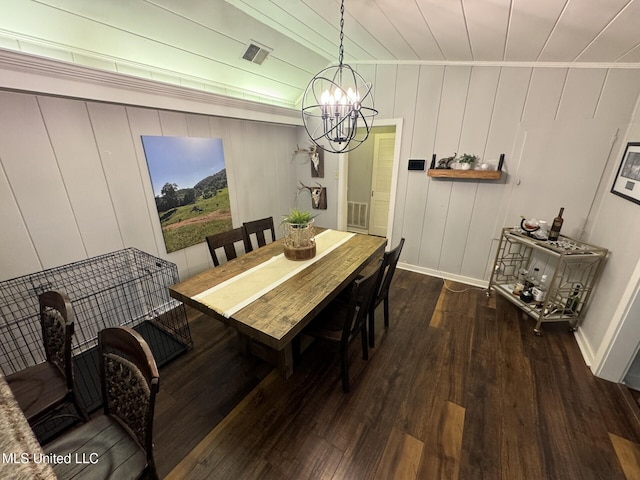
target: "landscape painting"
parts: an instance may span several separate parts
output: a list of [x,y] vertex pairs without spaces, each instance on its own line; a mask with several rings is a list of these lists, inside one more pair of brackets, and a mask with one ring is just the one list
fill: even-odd
[[205,237],[212,234],[233,229],[222,138],[175,137],[165,136],[141,136],[151,180],[167,253],[173,252],[205,241]]

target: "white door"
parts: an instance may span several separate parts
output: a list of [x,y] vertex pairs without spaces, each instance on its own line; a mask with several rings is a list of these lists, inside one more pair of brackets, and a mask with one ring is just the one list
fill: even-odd
[[374,153],[372,177],[371,196],[369,223],[369,234],[381,236],[386,236],[387,232],[388,221],[391,190],[391,182],[393,170],[394,158],[395,133],[386,133],[384,134],[376,134],[374,140]]

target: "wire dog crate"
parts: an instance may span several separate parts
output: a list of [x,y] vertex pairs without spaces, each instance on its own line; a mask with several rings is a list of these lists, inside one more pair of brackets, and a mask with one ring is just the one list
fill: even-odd
[[45,360],[39,316],[38,294],[54,288],[66,292],[72,303],[76,317],[73,349],[75,376],[80,401],[89,412],[101,406],[98,366],[97,332],[105,327],[124,325],[136,329],[149,344],[157,364],[161,366],[193,346],[184,305],[169,296],[168,286],[178,282],[177,265],[133,248],[118,251],[0,282],[0,366],[5,376]]

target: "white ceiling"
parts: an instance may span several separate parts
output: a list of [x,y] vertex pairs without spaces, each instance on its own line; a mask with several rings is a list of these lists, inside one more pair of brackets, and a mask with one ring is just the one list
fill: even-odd
[[[1,0],[0,5],[0,47],[89,66],[283,106],[295,106],[311,77],[338,57],[340,0]],[[618,65],[640,63],[640,0],[345,0],[344,39],[345,63],[390,62],[518,62]],[[256,65],[240,58],[251,40],[273,50],[263,65]]]

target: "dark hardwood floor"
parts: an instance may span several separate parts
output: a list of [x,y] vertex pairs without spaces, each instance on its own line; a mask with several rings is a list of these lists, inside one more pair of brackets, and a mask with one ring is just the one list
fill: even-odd
[[368,362],[361,360],[358,341],[352,344],[352,393],[342,394],[337,357],[325,351],[326,345],[315,343],[304,353],[291,379],[285,380],[263,362],[241,355],[234,330],[198,314],[189,313],[195,348],[162,368],[155,423],[155,455],[160,475],[169,479],[462,479],[640,479],[640,426],[638,406],[626,388],[594,377],[584,363],[575,340],[565,324],[545,325],[545,336],[533,336],[533,321],[501,298],[486,298],[485,291],[447,282],[451,290],[444,289],[442,280],[398,269],[391,291],[391,327],[386,333],[378,326],[377,342]]

